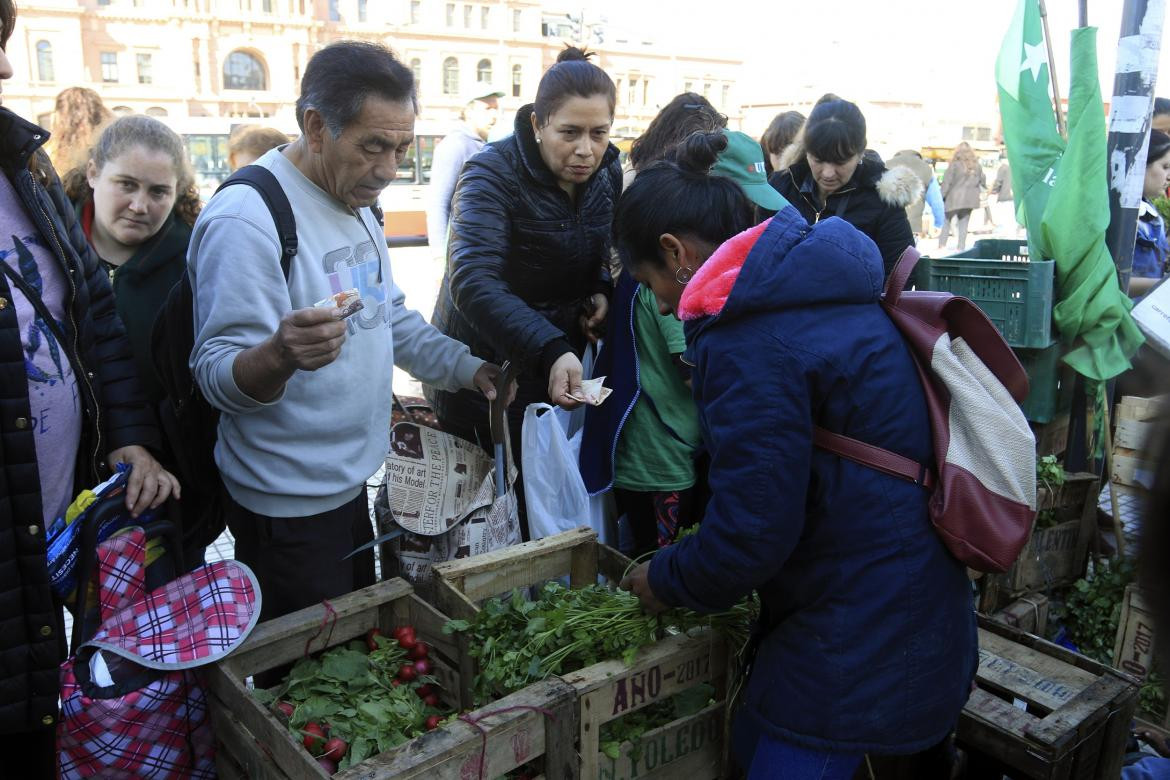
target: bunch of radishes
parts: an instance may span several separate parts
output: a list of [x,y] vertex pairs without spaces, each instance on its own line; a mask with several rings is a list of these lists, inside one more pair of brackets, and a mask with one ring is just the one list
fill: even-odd
[[[337,764],[344,756],[348,749],[348,743],[338,737],[329,737],[329,724],[321,724],[311,721],[303,726],[301,730],[303,737],[302,742],[304,746],[312,755],[316,756],[318,764],[330,775],[337,773]],[[287,702],[281,702],[278,706],[287,715],[291,716],[293,707]]]
[[[370,629],[365,636],[365,646],[369,654],[371,670],[380,670],[383,686],[388,681],[393,688],[405,687],[412,689],[424,706],[430,709],[439,709],[440,703],[437,689],[429,681],[432,670],[428,645],[417,638],[414,627],[401,625],[393,631],[393,638],[385,636],[379,628]],[[328,774],[334,774],[349,749],[347,741],[339,736],[331,736],[329,723],[310,720],[294,731],[300,738],[305,748]],[[283,698],[271,705],[288,720],[292,720],[296,707],[292,701]],[[438,728],[442,721],[442,715],[430,714],[423,721],[423,726],[427,732]],[[350,649],[356,644],[351,642]]]

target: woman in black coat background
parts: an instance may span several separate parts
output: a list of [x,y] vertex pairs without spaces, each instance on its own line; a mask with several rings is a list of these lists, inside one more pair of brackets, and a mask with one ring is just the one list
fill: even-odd
[[[549,402],[574,409],[583,373],[580,358],[587,343],[596,340],[605,321],[612,284],[608,269],[612,215],[622,185],[618,151],[608,140],[616,99],[616,87],[603,70],[588,61],[586,52],[569,47],[541,79],[535,102],[517,112],[514,135],[488,145],[465,164],[452,202],[447,266],[432,322],[447,335],[468,344],[476,356],[500,364],[509,359],[522,367],[516,401],[508,410],[514,459],[520,459],[520,431],[525,407],[531,402]],[[490,449],[487,403],[479,393],[450,393],[427,388],[427,395],[444,430]]]
[[783,153],[782,168],[769,176],[769,183],[795,207],[810,224],[837,215],[873,239],[882,255],[887,276],[904,250],[915,242],[905,208],[922,193],[922,183],[909,169],[901,167],[887,169],[879,155],[867,148],[866,123],[863,114],[855,104],[830,94],[819,99],[797,139]]

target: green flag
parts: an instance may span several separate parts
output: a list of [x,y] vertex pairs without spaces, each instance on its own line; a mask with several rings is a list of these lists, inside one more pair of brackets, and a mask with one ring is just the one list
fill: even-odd
[[1055,168],[1064,149],[1064,143],[1058,131],[1049,91],[1049,75],[1040,15],[1037,0],[1020,0],[997,61],[997,81],[1004,140],[1008,154],[1019,221],[1029,228],[1030,253],[1037,257],[1050,257],[1035,244],[1044,207],[1053,184]]
[[1073,30],[1071,46],[1071,85],[1069,101],[1069,138],[1041,224],[1043,241],[1056,261],[1057,293],[1053,319],[1064,341],[1072,346],[1064,361],[1088,379],[1108,380],[1131,368],[1130,359],[1145,340],[1129,313],[1133,303],[1120,288],[1116,268],[1105,241],[1110,215],[1107,176],[1107,139],[1103,105],[1099,89],[1095,27]]
[[1104,111],[1099,89],[1095,45],[1096,28],[1082,28],[1073,32],[1068,144],[1057,131],[1049,90],[1049,74],[1037,0],[1021,0],[997,61],[997,80],[1003,126],[1020,216],[1027,229],[1031,256],[1056,260],[1056,302],[1053,318],[1062,341],[1069,347],[1064,360],[1088,380],[1108,381],[1131,367],[1129,360],[1144,340],[1128,312],[1133,305],[1119,286],[1115,267],[1104,240],[1109,218]]

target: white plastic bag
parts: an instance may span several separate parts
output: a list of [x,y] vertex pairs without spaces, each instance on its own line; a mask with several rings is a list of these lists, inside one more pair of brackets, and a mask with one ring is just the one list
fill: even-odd
[[580,422],[574,425],[575,413],[544,403],[533,403],[526,408],[522,430],[522,469],[528,526],[531,540],[535,540],[582,526],[594,528],[603,544],[610,542],[606,518],[606,496],[589,497],[579,470],[578,460],[582,437]]

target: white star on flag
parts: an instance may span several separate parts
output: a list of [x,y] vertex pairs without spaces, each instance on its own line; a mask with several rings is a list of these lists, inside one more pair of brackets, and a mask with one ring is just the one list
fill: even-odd
[[1038,80],[1040,70],[1046,63],[1046,55],[1044,47],[1042,43],[1033,45],[1034,44],[1023,43],[1025,57],[1020,66],[1020,72],[1030,70],[1034,80]]

